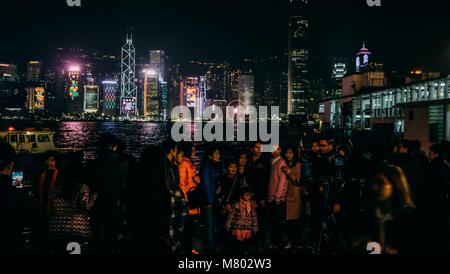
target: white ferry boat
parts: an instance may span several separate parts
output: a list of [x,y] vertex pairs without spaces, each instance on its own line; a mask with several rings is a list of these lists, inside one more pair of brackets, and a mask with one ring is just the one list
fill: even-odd
[[12,145],[18,154],[39,154],[44,153],[48,151],[73,151],[73,149],[61,149],[56,147],[54,141],[54,132],[49,130],[37,131],[33,129],[26,129],[22,131],[15,130],[15,129],[11,127],[6,131],[0,132],[0,138]]

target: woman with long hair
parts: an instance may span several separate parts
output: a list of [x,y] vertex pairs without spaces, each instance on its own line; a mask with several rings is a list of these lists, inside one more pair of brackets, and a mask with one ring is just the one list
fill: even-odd
[[414,226],[410,221],[412,220],[411,215],[416,207],[411,197],[410,187],[406,177],[402,169],[398,167],[389,165],[384,165],[377,168],[369,183],[369,196],[367,209],[369,214],[372,234],[371,236],[372,240],[380,244],[383,253],[403,253],[411,251],[409,244],[414,243],[417,236],[412,233]]
[[[60,184],[54,187],[50,196],[48,211],[49,218],[48,221],[48,229],[49,237],[52,248],[52,252],[60,254],[66,252],[67,243],[76,242],[86,248],[91,238],[92,234],[90,220],[89,211],[93,206],[97,196],[87,185],[83,176],[85,173],[84,167],[80,159],[72,159],[61,173],[61,177]],[[83,254],[86,250],[82,250]]]
[[142,153],[138,164],[136,180],[131,189],[131,200],[129,210],[129,226],[132,240],[130,249],[130,253],[173,253],[180,252],[181,246],[181,240],[184,230],[184,225],[187,214],[187,208],[183,193],[178,186],[171,184],[171,178],[168,163],[162,150],[156,146],[149,146]]
[[298,149],[293,146],[288,146],[285,151],[284,156],[287,166],[282,168],[283,172],[285,172],[287,177],[286,208],[286,213],[287,227],[288,237],[290,244],[293,249],[299,248],[300,244],[300,232],[301,227],[300,223],[301,213],[301,195],[302,189],[300,185],[301,171],[301,164],[297,153]]

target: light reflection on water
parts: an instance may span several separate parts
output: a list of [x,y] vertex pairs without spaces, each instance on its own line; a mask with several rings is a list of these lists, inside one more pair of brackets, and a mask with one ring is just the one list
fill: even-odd
[[[96,148],[100,135],[104,133],[112,133],[125,142],[127,146],[127,152],[132,154],[137,157],[147,145],[154,144],[160,144],[170,136],[171,130],[171,123],[152,123],[132,122],[128,123],[110,122],[52,122],[30,121],[15,121],[11,122],[5,121],[0,121],[0,131],[5,131],[8,127],[12,126],[18,130],[23,130],[26,128],[36,128],[38,131],[44,128],[48,128],[56,132],[55,137],[55,143],[57,147],[64,148],[77,148],[84,152],[85,159],[91,159],[95,157]],[[281,125],[280,130],[280,141],[284,144],[288,143],[293,145],[298,144],[298,130]],[[240,150],[244,147],[248,149],[248,143],[228,142],[214,142],[215,145],[219,145],[232,154],[233,151]],[[207,143],[198,143],[200,155]],[[187,130],[192,133],[196,128],[192,126]]]
[[58,147],[67,148],[73,147],[81,149],[85,154],[85,158],[93,158],[100,135],[106,133],[111,133],[115,135],[120,139],[125,141],[127,146],[127,152],[137,156],[139,155],[145,146],[152,144],[159,144],[165,140],[170,135],[170,129],[167,124],[151,123],[139,123],[91,122],[62,122],[56,130],[55,142]]

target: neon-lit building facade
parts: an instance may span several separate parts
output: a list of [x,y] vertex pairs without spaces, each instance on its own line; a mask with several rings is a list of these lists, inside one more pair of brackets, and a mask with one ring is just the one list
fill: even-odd
[[72,114],[79,115],[83,113],[84,109],[83,104],[84,106],[84,101],[82,92],[81,69],[80,65],[73,65],[68,67],[68,69],[64,72],[65,78],[64,76],[65,85],[64,94],[66,109],[67,113]]
[[180,106],[185,106],[191,109],[195,119],[201,119],[202,117],[205,106],[206,94],[206,77],[203,76],[199,77],[186,77],[180,84]]
[[44,111],[45,105],[45,88],[41,87],[30,87],[28,88],[27,89],[27,108],[29,113],[32,113]]
[[68,75],[69,79],[68,88],[67,93],[68,91],[69,96],[73,101],[75,98],[80,96],[79,92],[80,88],[80,67],[76,66],[70,66],[68,70]]
[[199,83],[199,78],[197,77],[188,77],[183,80],[182,86],[181,84],[180,105],[182,106],[186,106],[192,109],[196,107],[197,98],[198,98],[200,94]]
[[109,81],[104,81],[102,82],[103,90],[103,114],[107,116],[113,116],[117,115],[117,102],[118,86],[118,82],[113,80],[107,80]]
[[95,85],[85,85],[84,88],[84,112],[87,113],[94,113],[98,112],[99,108],[99,86]]

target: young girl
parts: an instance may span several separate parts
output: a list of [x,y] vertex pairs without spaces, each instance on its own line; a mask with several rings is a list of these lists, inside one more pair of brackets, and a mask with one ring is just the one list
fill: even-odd
[[233,210],[228,217],[225,226],[227,231],[231,231],[233,235],[237,241],[238,247],[239,252],[246,252],[247,243],[258,231],[258,220],[256,210],[256,204],[252,202],[252,193],[249,187],[245,187],[241,189],[240,200],[234,204]]

